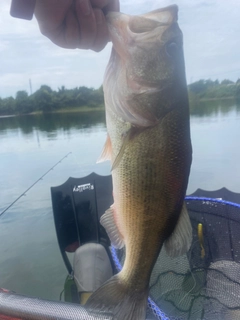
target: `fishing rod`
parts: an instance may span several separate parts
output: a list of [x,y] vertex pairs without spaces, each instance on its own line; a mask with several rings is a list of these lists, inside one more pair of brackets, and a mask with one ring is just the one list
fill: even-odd
[[46,172],[38,179],[28,188],[16,199],[4,210],[0,213],[0,217],[11,207],[22,197],[26,195],[27,192],[31,189],[51,171],[60,163],[66,158],[69,157],[67,156],[73,152],[70,152],[68,153],[55,164]]

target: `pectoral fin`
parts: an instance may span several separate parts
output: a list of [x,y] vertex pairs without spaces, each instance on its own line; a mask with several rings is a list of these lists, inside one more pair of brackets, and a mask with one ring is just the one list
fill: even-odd
[[109,160],[111,160],[112,156],[112,146],[111,141],[108,133],[106,141],[104,145],[103,150],[101,155],[97,161],[97,163],[103,162]]
[[177,257],[182,255],[186,253],[189,249],[191,245],[192,241],[192,228],[190,220],[185,203],[184,203],[178,222],[172,234],[171,235],[164,243],[167,254],[172,257]]
[[117,168],[124,154],[125,150],[128,145],[132,140],[133,139],[140,133],[146,129],[146,128],[131,127],[127,132],[123,134],[122,139],[122,145],[119,152],[114,161],[112,165],[112,171]]
[[124,135],[122,141],[122,145],[119,152],[116,157],[112,165],[112,170],[111,168],[112,172],[119,164],[124,154],[125,149],[129,142],[131,138],[131,129],[125,134]]
[[124,243],[123,238],[120,232],[119,231],[114,218],[114,209],[112,205],[102,216],[100,219],[100,222],[101,224],[105,229],[108,235],[110,240],[113,247],[117,249],[120,249],[124,247]]

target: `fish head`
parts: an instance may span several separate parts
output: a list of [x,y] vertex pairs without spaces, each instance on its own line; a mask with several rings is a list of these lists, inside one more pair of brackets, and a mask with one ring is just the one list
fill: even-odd
[[113,94],[118,97],[118,103],[113,108],[118,115],[125,120],[136,126],[145,127],[151,126],[155,124],[167,113],[174,108],[179,101],[184,100],[187,104],[187,92],[183,51],[183,36],[177,22],[178,16],[178,8],[175,4],[174,5],[139,16],[132,16],[120,13],[111,13],[107,16],[109,32],[113,45],[112,55],[105,76],[105,96]]

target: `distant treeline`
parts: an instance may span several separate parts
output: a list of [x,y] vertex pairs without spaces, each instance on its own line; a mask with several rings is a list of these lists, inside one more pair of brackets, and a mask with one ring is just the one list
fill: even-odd
[[[92,108],[99,107],[104,105],[104,99],[102,86],[98,89],[83,87],[85,86],[72,89],[67,89],[63,86],[56,91],[52,90],[48,85],[43,85],[36,92],[30,95],[25,91],[18,91],[15,98],[11,97],[3,99],[0,98],[0,115],[14,115],[25,114],[35,112],[43,112],[43,113],[87,107],[88,108]],[[190,104],[194,104],[200,101],[215,99],[227,99],[232,98],[240,101],[240,79],[237,80],[235,84],[232,80],[223,80],[222,82],[209,80],[204,80],[202,79],[188,85]]]
[[68,109],[88,107],[90,108],[103,106],[104,102],[103,91],[102,86],[98,89],[89,88],[85,87],[80,87],[72,89],[67,89],[63,86],[56,91],[52,90],[48,85],[42,85],[39,90],[38,90],[30,96],[26,91],[18,91],[15,98],[10,97],[3,99],[0,98],[0,115],[14,115],[25,114],[35,112],[42,112],[44,113],[57,111],[63,109]]
[[240,79],[237,80],[236,83],[230,80],[226,79],[220,82],[217,80],[213,81],[209,79],[205,80],[202,79],[198,81],[190,84],[189,83],[188,87],[190,103],[198,102],[199,100],[203,100],[220,99],[218,100],[232,98],[238,100],[240,100]]

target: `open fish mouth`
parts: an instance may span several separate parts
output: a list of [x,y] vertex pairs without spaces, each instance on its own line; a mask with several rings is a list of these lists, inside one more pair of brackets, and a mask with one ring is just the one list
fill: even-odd
[[[162,33],[168,28],[172,25],[177,22],[178,18],[178,9],[177,5],[172,5],[165,8],[152,11],[152,12],[137,16],[131,16],[116,12],[111,12],[107,14],[106,18],[108,23],[110,36],[112,43],[116,50],[120,43],[124,43],[129,46],[129,33],[132,37],[131,41],[135,42],[134,40],[141,38],[141,39],[146,41],[150,41],[154,39],[155,35],[149,39],[149,32],[155,29],[159,29],[156,31]],[[139,42],[135,44],[139,45]]]

